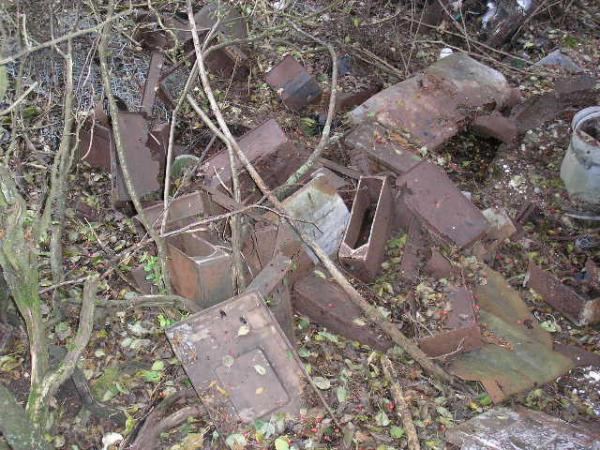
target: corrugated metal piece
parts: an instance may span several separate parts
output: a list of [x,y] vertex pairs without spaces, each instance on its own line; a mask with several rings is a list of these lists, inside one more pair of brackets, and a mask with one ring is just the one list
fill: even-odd
[[554,308],[563,314],[578,326],[586,326],[600,322],[600,298],[592,299],[587,299],[580,295],[571,288],[565,285],[556,277],[552,274],[542,269],[530,260],[529,269],[529,279],[528,286],[542,296],[544,300]]
[[233,265],[231,256],[222,249],[205,240],[197,233],[185,233],[168,237],[166,240],[167,244],[170,270],[174,291],[181,296],[197,302],[202,307],[208,307],[219,303],[235,295],[232,277]]
[[355,273],[357,277],[366,282],[372,281],[380,269],[381,264],[385,258],[385,249],[393,219],[393,200],[389,177],[361,177],[358,184],[349,220],[339,251],[339,259],[351,272]]
[[283,413],[297,418],[302,406],[306,384],[302,368],[285,335],[266,307],[260,294],[252,292],[234,298],[194,315],[168,329],[166,333],[176,355],[181,361],[195,389],[221,434],[226,435],[260,419],[268,421],[274,414]]
[[291,55],[287,55],[280,63],[269,71],[266,76],[267,83],[277,92],[286,106],[291,109],[295,110],[299,110],[309,104],[316,102],[320,97],[322,92],[320,86],[301,64],[296,61]]

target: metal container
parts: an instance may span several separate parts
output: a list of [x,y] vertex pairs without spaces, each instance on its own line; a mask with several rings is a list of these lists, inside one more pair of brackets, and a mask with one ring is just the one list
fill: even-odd
[[574,117],[572,123],[572,134],[570,144],[562,163],[560,174],[571,199],[588,209],[596,210],[600,208],[600,105],[580,110]]

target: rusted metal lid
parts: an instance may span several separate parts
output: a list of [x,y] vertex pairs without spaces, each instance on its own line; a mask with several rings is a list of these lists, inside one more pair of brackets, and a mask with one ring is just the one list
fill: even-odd
[[269,419],[272,415],[280,413],[297,416],[303,403],[305,384],[304,372],[289,343],[274,317],[267,308],[261,295],[255,292],[249,292],[195,314],[167,330],[166,334],[200,398],[207,408],[211,417],[224,435],[260,419]]

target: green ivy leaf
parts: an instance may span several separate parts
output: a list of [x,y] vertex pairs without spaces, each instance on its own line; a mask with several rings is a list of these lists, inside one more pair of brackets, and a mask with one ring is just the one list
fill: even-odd
[[278,450],[289,450],[289,445],[288,441],[284,438],[282,437],[278,437],[275,441],[275,449]]
[[339,403],[344,403],[347,399],[347,391],[345,387],[341,386],[340,386],[336,389],[336,393],[337,399]]
[[383,427],[387,427],[390,423],[390,421],[386,413],[382,410],[375,416],[376,425]]
[[327,379],[323,377],[314,377],[313,382],[318,388],[322,390],[326,390],[330,389],[331,385],[330,381]]
[[395,426],[397,425],[392,425],[390,428],[390,434],[392,438],[397,439],[401,439],[405,434],[405,429],[401,427]]

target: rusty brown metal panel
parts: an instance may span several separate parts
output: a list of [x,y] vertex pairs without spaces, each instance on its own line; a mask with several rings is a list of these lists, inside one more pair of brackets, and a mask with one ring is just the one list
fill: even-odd
[[278,232],[278,225],[272,224],[255,223],[257,224],[248,227],[242,250],[244,260],[248,266],[251,278],[257,276],[260,271],[269,264],[273,256],[276,245],[276,241]]
[[365,122],[357,127],[345,137],[345,143],[356,151],[365,153],[372,162],[372,171],[377,172],[385,170],[391,170],[397,174],[401,175],[407,172],[421,161],[420,157],[406,146],[394,139],[393,135],[380,125],[374,122]]
[[209,307],[231,297],[234,293],[234,289],[232,277],[232,257],[222,249],[213,245],[196,233],[186,233],[170,236],[166,239],[169,259],[169,266],[174,290],[177,294],[196,302],[202,307]]
[[407,283],[415,284],[417,283],[426,245],[425,236],[420,224],[417,220],[413,219],[408,228],[408,236],[400,264],[399,271],[399,277]]
[[438,331],[434,336],[418,339],[419,346],[429,357],[436,357],[451,354],[456,354],[458,349],[464,352],[480,348],[483,344],[481,333],[475,310],[475,301],[472,293],[468,288],[452,286],[448,295],[448,297],[451,308],[448,312],[447,318],[444,326],[445,330]]
[[[161,168],[164,164],[164,153],[152,148],[148,144],[149,138],[149,124],[143,114],[121,111],[119,115],[119,126],[128,168],[137,194],[141,199],[150,194],[161,190]],[[129,196],[124,181],[116,151],[112,156],[111,166],[113,187],[113,201],[117,204],[129,201]]]
[[[172,200],[169,205],[167,214],[166,231],[170,231],[178,229],[200,220],[207,215],[207,204],[210,200],[205,192],[199,191],[183,195]],[[153,224],[155,227],[159,228],[162,221],[164,206],[162,201],[156,204],[143,209],[149,222]],[[139,216],[134,217],[139,221]]]
[[326,280],[313,273],[303,279],[295,283],[293,301],[294,309],[299,313],[308,317],[314,322],[325,327],[329,330],[346,338],[381,351],[385,351],[394,345],[385,335],[378,334],[363,318],[361,309],[352,302],[345,293],[335,282]]
[[80,140],[78,150],[81,160],[85,161],[92,167],[102,169],[107,171],[111,171],[111,154],[115,152],[114,142],[111,129],[101,124],[96,122],[92,128],[91,124],[84,126],[80,134]]
[[339,251],[339,259],[351,272],[355,273],[357,277],[366,282],[372,281],[380,269],[381,264],[385,258],[385,249],[393,219],[393,199],[389,177],[361,177],[358,184],[348,224]]
[[291,109],[295,110],[299,110],[309,104],[316,102],[320,97],[322,92],[320,87],[313,77],[309,74],[303,66],[294,59],[291,55],[287,55],[282,61],[268,72],[266,76],[267,83],[277,92],[286,106]]
[[[275,188],[280,184],[300,166],[305,160],[307,155],[305,150],[295,145],[287,136],[276,120],[271,119],[243,136],[237,141],[245,155],[263,177],[270,188]],[[229,187],[231,180],[231,174],[228,153],[224,150],[211,158],[203,165],[202,170],[211,188],[219,188],[222,183]],[[241,179],[241,190],[246,193],[252,190],[254,185],[245,172]],[[239,171],[243,169],[242,163],[236,159],[236,167]]]
[[565,285],[554,275],[542,269],[530,261],[529,268],[529,279],[528,286],[542,296],[545,301],[576,324],[580,326],[584,326],[600,322],[600,298],[592,299],[589,300],[580,295],[573,289]]
[[265,298],[270,309],[280,325],[292,345],[295,345],[295,340],[293,322],[293,315],[289,285],[287,275],[293,264],[293,260],[283,255],[277,255],[258,273],[247,288],[246,292],[254,291],[259,293]]
[[165,57],[161,51],[153,51],[151,54],[151,58],[149,64],[149,68],[142,94],[141,112],[150,118],[154,105]]
[[176,355],[180,360],[195,389],[221,434],[226,435],[260,419],[268,421],[275,414],[284,413],[296,418],[305,405],[304,396],[307,385],[301,365],[281,328],[265,306],[263,298],[255,291],[234,298],[196,314],[168,329],[166,333]]
[[[405,207],[417,217],[431,231],[447,239],[463,249],[482,237],[489,228],[489,223],[478,208],[476,208],[470,200],[466,198],[449,178],[444,171],[433,164],[425,161],[420,163],[407,173],[397,180],[398,198],[397,207],[401,208]],[[397,209],[397,215],[403,213]]]
[[455,53],[436,62],[420,74],[383,90],[349,113],[350,120],[356,124],[370,120],[374,120],[389,130],[407,135],[412,144],[426,147],[430,150],[436,149],[462,130],[478,112],[502,108],[510,99],[512,92],[504,76],[499,72],[476,61],[463,53]]

